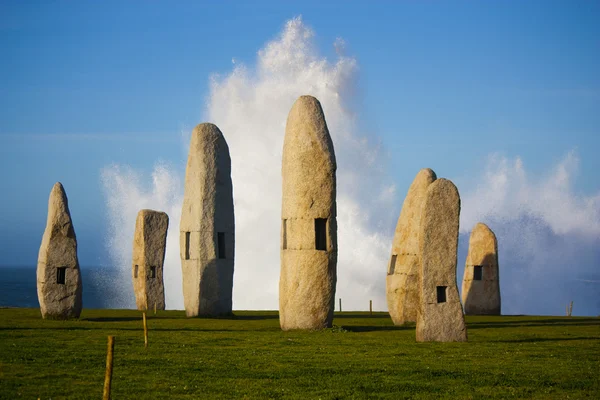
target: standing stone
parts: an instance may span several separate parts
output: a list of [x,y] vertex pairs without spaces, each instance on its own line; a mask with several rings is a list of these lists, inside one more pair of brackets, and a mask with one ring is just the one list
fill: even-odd
[[416,322],[419,303],[419,270],[420,266],[419,243],[419,234],[422,205],[425,199],[427,190],[430,184],[437,179],[433,170],[427,168],[419,171],[409,189],[403,204],[396,228],[392,246],[392,252],[386,280],[387,292],[387,300],[389,313],[395,325],[401,325],[407,322]]
[[140,211],[137,216],[133,245],[132,276],[137,308],[139,310],[146,310],[150,309],[165,310],[163,271],[167,233],[169,219],[167,213],[144,209]]
[[79,318],[82,308],[82,284],[77,254],[77,241],[68,206],[68,199],[61,183],[57,182],[53,187],[49,198],[47,224],[43,236],[39,252],[37,268],[37,289],[42,317],[46,319],[60,319]]
[[210,122],[197,125],[192,134],[186,171],[183,206],[180,224],[180,253],[182,269],[184,304],[187,316],[213,316],[230,315],[232,311],[232,299],[234,264],[235,227],[234,218],[233,193],[231,177],[231,162],[228,146],[219,128]]
[[497,240],[495,235],[491,229],[486,225],[482,223],[477,223],[471,233],[462,286],[462,299],[466,315],[501,315],[501,305],[499,281]]
[[337,253],[336,188],[336,163],[333,145],[320,103],[317,99],[311,96],[301,96],[294,104],[288,116],[284,141],[282,165],[282,192],[281,265],[279,295],[280,326],[282,330],[301,329],[320,329],[332,326],[335,298]]
[[428,187],[422,211],[419,242],[421,257],[420,286],[421,291],[416,330],[416,341],[421,342],[428,341],[451,342],[458,342],[467,341],[467,334],[462,307],[460,301],[456,281],[456,271],[460,205],[460,197],[457,189],[451,181],[444,179],[438,179]]

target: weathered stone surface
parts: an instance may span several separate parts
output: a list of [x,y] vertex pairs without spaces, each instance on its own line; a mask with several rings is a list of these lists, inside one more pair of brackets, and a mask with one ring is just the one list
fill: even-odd
[[133,243],[132,272],[132,277],[137,309],[142,310],[154,309],[165,310],[165,303],[163,273],[166,241],[169,219],[167,213],[145,209],[139,211],[137,217]]
[[186,171],[184,196],[180,226],[180,251],[182,270],[184,304],[187,316],[210,316],[229,315],[232,311],[232,299],[234,264],[235,229],[232,182],[231,177],[231,162],[228,146],[219,128],[215,124],[204,123],[197,125],[192,134]]
[[82,308],[82,283],[77,254],[77,241],[68,206],[68,199],[61,183],[57,182],[53,187],[49,198],[47,224],[43,236],[39,252],[37,268],[37,289],[41,312],[43,318],[58,319],[79,318]]
[[457,246],[458,242],[460,203],[460,197],[457,189],[451,181],[444,179],[437,179],[428,187],[421,215],[421,227],[419,237],[421,260],[420,283],[420,303],[417,320],[416,331],[416,340],[420,342],[427,341],[452,342],[467,341],[467,334],[462,307],[460,301],[456,281]]
[[422,207],[429,185],[437,178],[434,171],[427,168],[419,171],[409,189],[403,204],[396,228],[392,246],[392,251],[386,279],[387,293],[387,300],[389,313],[395,325],[401,325],[407,322],[416,322],[419,303],[419,270],[420,266],[419,245],[419,233]]
[[283,330],[300,329],[320,329],[332,326],[335,299],[337,254],[336,188],[336,163],[333,145],[319,100],[311,96],[301,96],[294,104],[288,116],[284,141],[282,167],[282,190],[281,270],[280,275],[279,298],[280,325]]
[[[462,286],[462,298],[465,314],[470,315],[501,315],[501,304],[499,280],[497,240],[495,235],[491,229],[486,225],[482,223],[477,223],[471,233],[469,241],[469,248],[465,268]],[[480,272],[475,272],[477,268]]]

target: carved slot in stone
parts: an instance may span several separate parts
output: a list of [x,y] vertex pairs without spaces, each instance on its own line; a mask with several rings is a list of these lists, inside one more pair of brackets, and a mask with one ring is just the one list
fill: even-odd
[[153,279],[156,278],[156,266],[150,266],[149,273],[149,277]]
[[134,278],[138,278],[138,274],[139,266],[137,265],[135,265],[134,270]]
[[225,259],[226,257],[225,242],[225,233],[223,232],[218,232],[217,236],[218,242],[218,258],[221,259]]
[[188,260],[190,259],[190,232],[186,232],[185,235],[185,259]]
[[326,229],[327,219],[317,218],[315,221],[315,250],[327,250],[327,240]]
[[58,267],[57,270],[57,284],[63,284],[63,286],[66,282],[66,267]]
[[389,269],[388,271],[388,275],[393,275],[395,272],[395,268],[397,257],[396,253],[395,255],[394,253],[391,258]]
[[483,267],[480,265],[476,265],[472,268],[474,268],[473,273],[473,280],[482,280],[483,271]]
[[283,219],[282,222],[282,230],[283,232],[282,237],[282,249],[287,249],[287,219]]
[[437,303],[445,303],[446,301],[446,291],[447,287],[445,286],[437,286]]

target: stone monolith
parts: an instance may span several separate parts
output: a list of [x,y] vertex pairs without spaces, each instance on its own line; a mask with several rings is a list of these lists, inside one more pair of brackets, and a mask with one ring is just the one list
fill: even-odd
[[282,166],[282,216],[281,239],[281,266],[279,292],[280,327],[284,330],[301,329],[310,330],[332,327],[336,286],[337,244],[336,198],[336,163],[333,145],[320,102],[312,96],[300,96],[293,105],[288,115],[284,140]]
[[232,311],[232,299],[234,264],[235,230],[233,196],[231,176],[231,162],[228,145],[218,127],[210,122],[197,125],[192,133],[186,170],[184,196],[180,225],[180,254],[182,266],[184,304],[187,316],[215,316],[230,315]]
[[469,241],[469,248],[465,268],[462,286],[462,299],[464,306],[464,312],[468,315],[501,315],[501,304],[499,280],[497,240],[493,231],[486,225],[482,223],[477,223],[471,233]]
[[409,189],[403,204],[402,209],[396,227],[386,281],[387,291],[387,300],[389,313],[395,325],[401,325],[407,322],[416,322],[419,299],[419,270],[420,266],[419,245],[419,233],[422,207],[429,185],[437,179],[434,170],[427,168],[419,171]]
[[69,210],[67,196],[61,183],[57,182],[53,187],[49,196],[47,222],[39,252],[37,268],[37,289],[41,312],[43,319],[60,319],[79,318],[82,308],[82,283],[77,254],[77,241]]
[[166,242],[169,219],[167,213],[145,209],[139,211],[137,216],[133,243],[132,276],[137,309],[142,310],[154,309],[165,310],[165,302],[163,272]]
[[420,297],[416,329],[416,341],[421,342],[428,341],[451,342],[458,342],[467,341],[467,333],[456,281],[456,269],[460,206],[460,198],[457,188],[451,181],[444,179],[437,179],[428,187],[422,211],[419,244],[421,257],[420,280]]

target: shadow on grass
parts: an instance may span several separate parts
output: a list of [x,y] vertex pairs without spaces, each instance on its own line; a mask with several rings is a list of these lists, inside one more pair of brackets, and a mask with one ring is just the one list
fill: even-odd
[[[98,326],[69,326],[65,327],[47,326],[42,327],[0,327],[0,331],[33,331],[41,330],[64,331],[76,331],[80,330],[89,331],[104,331],[108,330],[115,331],[140,331],[141,327],[113,327],[109,328]],[[246,329],[212,328],[196,327],[174,328],[150,327],[148,331],[163,332],[265,332],[282,331],[279,327],[256,329]]]
[[541,319],[529,320],[507,321],[501,321],[467,322],[467,328],[470,329],[493,328],[502,328],[507,327],[511,328],[520,327],[561,326],[591,326],[596,325],[600,326],[600,319],[596,318],[578,318],[576,319]]
[[414,327],[408,326],[341,326],[344,330],[352,332],[365,332],[386,331],[396,331],[414,329]]
[[262,320],[275,319],[279,319],[279,315],[278,314],[275,314],[271,315],[234,315],[230,317],[226,318],[222,318],[224,319],[239,320]]
[[566,341],[589,340],[593,340],[600,341],[600,337],[573,337],[571,338],[528,338],[524,339],[504,340],[495,341],[495,342],[506,343],[533,343],[537,342],[560,341]]
[[82,319],[82,321],[97,322],[123,322],[134,321],[138,321],[142,320],[142,316],[141,315],[138,317],[108,317],[88,318]]
[[372,316],[371,314],[370,316],[368,312],[356,313],[347,313],[343,312],[343,313],[336,312],[335,314],[334,312],[334,319],[341,318],[356,318],[360,319],[371,318],[385,318],[385,317],[389,318],[389,314],[388,313],[378,312],[374,312]]

